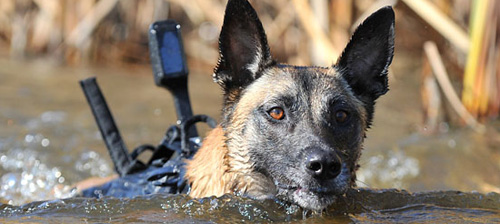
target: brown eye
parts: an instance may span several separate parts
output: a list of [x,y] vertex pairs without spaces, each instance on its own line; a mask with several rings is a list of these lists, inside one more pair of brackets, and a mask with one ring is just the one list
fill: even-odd
[[285,114],[284,115],[284,110],[282,108],[278,107],[276,107],[272,108],[272,109],[268,111],[268,113],[272,118],[276,120],[280,120],[283,119]]
[[339,111],[336,111],[335,115],[335,119],[337,123],[341,123],[345,122],[348,118],[348,116],[347,112],[342,110],[337,110]]

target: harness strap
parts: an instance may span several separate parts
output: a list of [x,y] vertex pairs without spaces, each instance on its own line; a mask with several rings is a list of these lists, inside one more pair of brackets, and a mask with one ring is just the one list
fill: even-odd
[[216,127],[217,126],[217,122],[212,118],[207,115],[195,115],[186,120],[180,125],[181,133],[181,145],[182,153],[183,153],[188,157],[192,156],[192,155],[196,152],[190,148],[192,147],[189,147],[189,141],[188,130],[195,124],[199,122],[203,122],[208,124],[212,129]]
[[92,77],[79,82],[93,113],[95,119],[114,165],[117,173],[121,176],[145,169],[146,167],[144,164],[137,160],[132,159],[128,152],[125,144],[116,125],[110,110],[108,107],[104,97],[96,81],[96,77]]

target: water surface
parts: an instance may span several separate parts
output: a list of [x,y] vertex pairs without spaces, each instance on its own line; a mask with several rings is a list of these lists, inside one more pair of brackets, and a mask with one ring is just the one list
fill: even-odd
[[28,222],[37,222],[41,221],[53,223],[84,222],[94,223],[99,222],[115,223],[132,222],[157,223],[189,223],[193,222],[214,223],[234,223],[247,221],[256,222],[288,222],[313,223],[331,221],[338,223],[348,223],[352,222],[361,223],[417,222],[422,223],[461,223],[465,222],[490,223],[500,222],[500,195],[495,193],[484,195],[476,193],[466,193],[450,191],[446,192],[432,192],[411,194],[405,191],[393,190],[376,190],[363,189],[349,191],[346,196],[322,213],[316,213],[274,201],[256,201],[228,195],[218,198],[214,197],[194,200],[184,195],[157,195],[143,196],[132,199],[116,199],[112,198],[98,199],[76,198],[43,202],[36,202],[20,206],[0,205],[0,222],[5,223],[21,221]]

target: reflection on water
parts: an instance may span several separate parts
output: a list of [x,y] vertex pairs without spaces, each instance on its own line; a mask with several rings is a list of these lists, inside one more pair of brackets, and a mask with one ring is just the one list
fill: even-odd
[[[107,152],[77,81],[92,75],[96,75],[129,149],[144,143],[156,143],[161,140],[166,128],[175,121],[172,101],[167,92],[154,86],[149,68],[119,69],[77,68],[60,68],[43,64],[24,64],[0,60],[0,223],[22,221],[33,222],[131,222],[188,222],[197,221],[230,222],[249,220],[257,222],[300,220],[305,216],[309,217],[306,222],[322,222],[334,220],[340,222],[476,222],[499,222],[500,197],[496,194],[471,194],[452,192],[443,192],[410,194],[397,191],[351,190],[345,200],[340,201],[321,216],[273,201],[260,202],[229,196],[196,200],[180,195],[171,196],[159,195],[129,199],[87,199],[77,198],[54,200],[73,196],[72,185],[78,181],[92,176],[108,176],[114,172]],[[358,185],[371,188],[404,188],[412,191],[443,190],[455,189],[464,191],[499,192],[500,176],[491,174],[500,173],[499,142],[499,124],[492,124],[492,136],[479,136],[468,131],[451,131],[443,135],[425,137],[414,133],[415,104],[400,104],[416,97],[410,94],[415,82],[413,75],[399,78],[398,84],[391,84],[391,91],[378,102],[374,124],[369,133],[361,163]],[[221,102],[220,89],[211,82],[210,70],[204,75],[192,75],[190,81],[191,98],[195,113],[204,113],[218,119]]]

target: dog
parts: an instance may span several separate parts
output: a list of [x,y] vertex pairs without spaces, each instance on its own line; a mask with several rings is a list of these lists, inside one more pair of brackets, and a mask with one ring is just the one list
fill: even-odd
[[356,173],[365,135],[373,119],[375,100],[388,91],[388,68],[392,61],[394,49],[394,12],[390,6],[381,8],[370,16],[357,28],[337,62],[329,67],[314,67],[280,64],[272,58],[263,27],[255,11],[247,0],[229,0],[225,12],[224,20],[219,40],[220,57],[213,76],[215,82],[222,87],[224,94],[221,124],[208,134],[201,147],[192,160],[187,161],[185,177],[191,185],[190,197],[198,198],[232,193],[258,199],[277,198],[310,210],[322,210],[334,202],[350,188],[355,187]]

